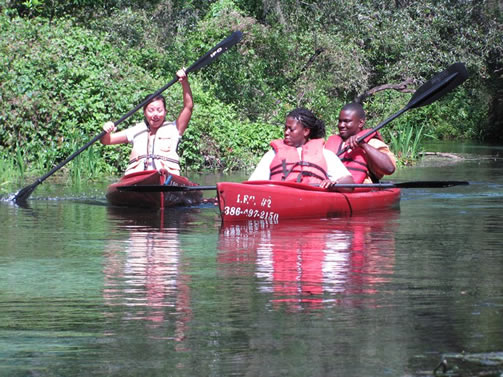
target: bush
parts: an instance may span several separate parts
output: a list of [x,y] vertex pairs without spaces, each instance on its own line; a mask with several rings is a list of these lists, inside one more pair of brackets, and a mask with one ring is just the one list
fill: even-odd
[[60,20],[51,26],[46,20],[38,19],[28,21],[18,18],[10,20],[3,18],[1,23],[8,31],[0,42],[0,52],[5,69],[0,73],[2,106],[0,110],[0,120],[2,124],[2,146],[12,150],[20,143],[26,151],[27,164],[44,161],[44,169],[71,154],[76,140],[82,143],[100,132],[103,121],[123,115],[159,84],[153,77],[133,62],[143,59],[138,53],[121,50],[106,43],[103,37],[74,25],[71,20]]
[[252,122],[248,120],[241,120],[234,106],[225,104],[215,99],[206,91],[197,86],[192,85],[195,105],[194,112],[189,126],[180,145],[180,151],[182,158],[182,165],[193,170],[217,170],[221,171],[240,170],[247,170],[253,167],[264,152],[269,146],[271,140],[282,136],[282,128],[262,122]]
[[[196,106],[193,118],[180,148],[184,163],[191,169],[243,169],[256,161],[268,147],[270,139],[280,136],[285,113],[298,106],[308,107],[325,121],[329,134],[336,126],[340,107],[364,91],[378,85],[396,83],[412,77],[415,88],[455,61],[466,62],[471,78],[447,97],[426,107],[410,111],[383,129],[383,136],[399,140],[393,132],[401,129],[410,133],[409,141],[418,137],[451,138],[482,138],[488,136],[488,103],[498,103],[492,98],[499,88],[490,86],[501,65],[503,54],[501,20],[487,1],[470,0],[454,4],[450,1],[400,2],[390,3],[350,0],[345,2],[315,1],[253,2],[244,0],[192,1],[152,0],[141,2],[135,0],[71,1],[28,1],[8,0],[1,11],[0,61],[4,68],[0,74],[0,148],[7,153],[26,158],[23,168],[27,172],[52,167],[100,132],[103,121],[118,119],[150,93],[165,85],[181,65],[189,65],[234,30],[243,30],[244,38],[237,46],[191,78]],[[102,148],[99,144],[92,147],[100,152],[86,157],[88,162],[79,164],[97,172],[123,171],[130,151],[128,146]],[[368,99],[365,104],[371,126],[401,109],[411,97],[407,94],[387,91]],[[171,120],[178,115],[181,98],[179,85],[165,92]],[[119,127],[123,128],[141,119],[140,113]]]

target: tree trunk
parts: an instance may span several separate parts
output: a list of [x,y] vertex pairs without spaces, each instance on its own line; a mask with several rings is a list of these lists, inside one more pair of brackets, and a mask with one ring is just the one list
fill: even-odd
[[391,89],[399,91],[405,93],[412,93],[416,90],[408,87],[415,81],[411,78],[407,78],[406,80],[398,84],[386,84],[375,87],[370,89],[366,91],[362,94],[354,98],[354,102],[363,103],[367,97],[371,96],[380,91]]

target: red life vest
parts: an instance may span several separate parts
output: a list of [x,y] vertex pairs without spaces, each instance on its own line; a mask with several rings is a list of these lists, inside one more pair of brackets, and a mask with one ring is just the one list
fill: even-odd
[[300,158],[296,147],[289,146],[284,143],[282,139],[275,140],[270,143],[276,153],[274,158],[270,166],[270,180],[283,181],[293,181],[305,183],[318,183],[325,179],[328,179],[327,170],[327,163],[323,154],[324,139],[320,138],[310,140],[302,146],[302,158]]
[[[351,173],[356,184],[363,183],[367,177],[371,178],[373,182],[377,182],[378,178],[370,171],[366,160],[364,151],[360,148],[355,148],[357,149],[347,151],[339,155],[340,152],[343,148],[343,139],[338,135],[331,135],[328,139],[325,145],[325,148],[337,154],[343,163]],[[377,132],[365,138],[366,143],[373,138],[382,139],[381,135]],[[369,131],[366,129],[361,131],[356,136],[360,137]]]

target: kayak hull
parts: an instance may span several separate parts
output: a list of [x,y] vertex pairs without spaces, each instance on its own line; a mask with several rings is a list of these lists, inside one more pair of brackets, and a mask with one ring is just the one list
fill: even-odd
[[[117,182],[108,186],[106,195],[107,201],[112,205],[117,206],[150,208],[163,208],[179,206],[189,206],[198,205],[202,200],[202,191],[160,192],[146,192],[124,191],[119,190],[120,186],[145,185],[161,185],[165,184],[165,176],[154,170],[148,170],[125,175]],[[170,174],[167,179],[170,186],[196,186],[198,185],[181,176]]]
[[400,197],[400,189],[395,188],[379,189],[356,189],[352,193],[330,192],[320,188],[299,183],[287,182],[257,181],[248,181],[243,183],[225,182],[217,183],[217,193],[221,217],[224,222],[232,222],[250,220],[263,220],[275,223],[284,219],[345,217],[372,211],[395,208],[399,205]]

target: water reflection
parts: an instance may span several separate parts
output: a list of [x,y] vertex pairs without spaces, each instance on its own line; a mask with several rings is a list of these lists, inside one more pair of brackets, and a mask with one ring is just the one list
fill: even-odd
[[270,294],[271,305],[275,308],[285,306],[290,310],[318,309],[324,306],[337,304],[359,306],[365,298],[365,306],[372,305],[373,295],[384,289],[384,284],[390,281],[393,271],[395,255],[395,235],[399,210],[391,210],[363,216],[339,219],[307,220],[300,222],[283,222],[279,224],[269,224],[265,222],[253,222],[223,225],[220,233],[218,248],[218,259],[220,273],[226,276],[243,276],[253,274],[257,280],[261,293]]
[[[105,250],[103,297],[105,304],[109,309],[107,315],[110,322],[139,321],[147,324],[149,328],[159,330],[149,334],[149,337],[183,341],[192,314],[190,304],[189,274],[184,273],[181,259],[183,252],[179,238],[179,229],[183,229],[187,222],[191,222],[191,213],[186,211],[156,211],[108,207],[108,214],[111,222],[117,222],[120,230],[126,230],[127,237],[115,238],[110,239]],[[118,329],[117,324],[112,324],[109,329]]]

